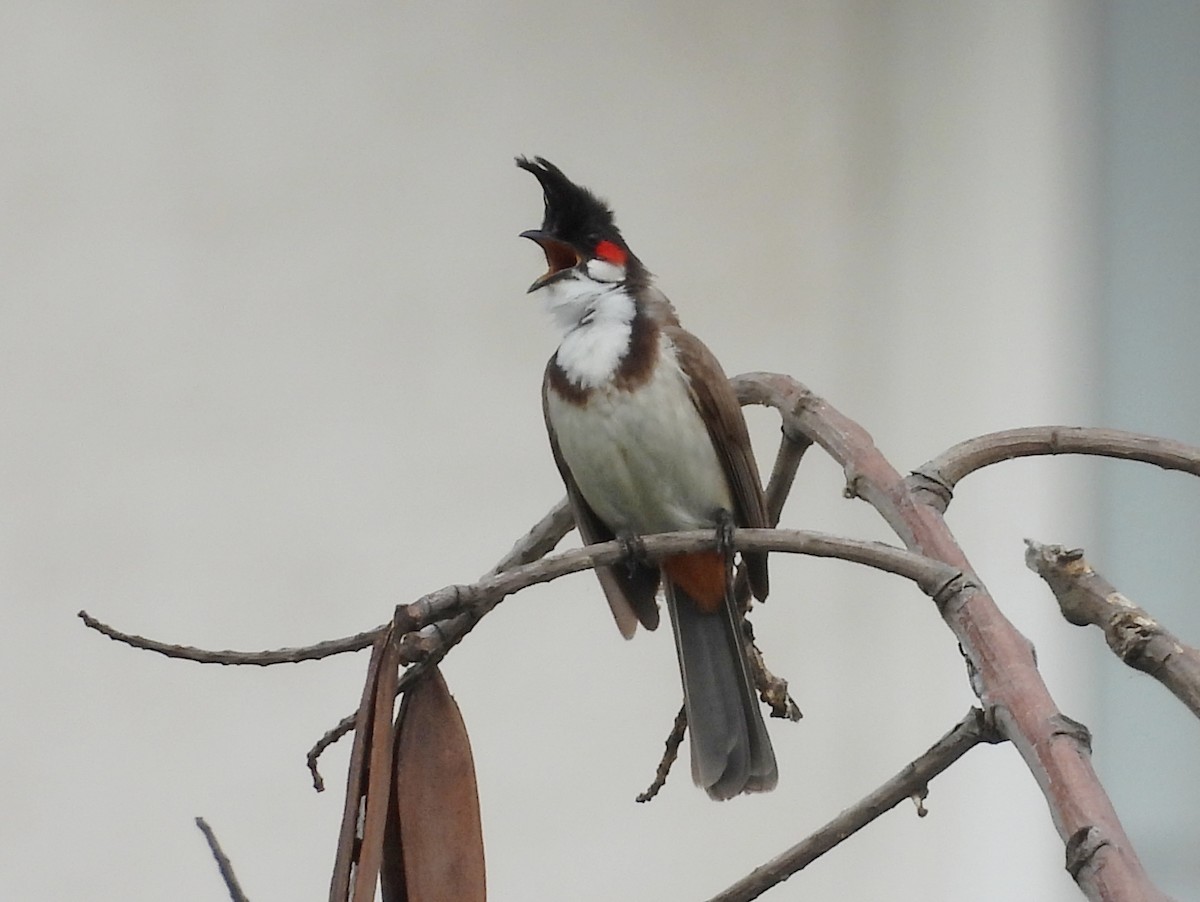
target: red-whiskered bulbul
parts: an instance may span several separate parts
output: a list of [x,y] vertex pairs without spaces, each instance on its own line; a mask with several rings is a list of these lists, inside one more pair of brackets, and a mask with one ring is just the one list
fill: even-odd
[[[542,228],[521,233],[541,246],[549,269],[528,288],[541,295],[564,337],[545,370],[542,406],[553,452],[583,541],[588,544],[676,530],[769,526],[760,478],[740,406],[718,361],[705,345],[681,327],[672,305],[653,284],[651,275],[626,244],[607,205],[543,158],[517,158],[517,164],[538,178],[545,196]],[[742,636],[742,616],[729,592],[725,554],[713,551],[668,557],[658,565],[635,561],[595,570],[621,633],[629,639],[639,623],[653,630],[660,620],[655,596],[661,580],[674,632],[690,734],[693,779],[715,800],[773,788],[777,781],[776,761],[756,697]],[[753,596],[765,600],[769,586],[765,553],[742,555]]]

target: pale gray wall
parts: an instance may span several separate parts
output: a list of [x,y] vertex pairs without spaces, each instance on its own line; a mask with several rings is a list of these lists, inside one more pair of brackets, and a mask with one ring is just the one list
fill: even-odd
[[[1102,248],[1103,270],[1102,416],[1105,423],[1200,444],[1200,145],[1200,3],[1174,2],[1147,5],[1108,3],[1104,23]],[[1096,763],[1152,871],[1181,899],[1197,896],[1200,878],[1200,727],[1167,692],[1107,659],[1099,662]],[[1193,478],[1142,467],[1108,464],[1098,470],[1103,530],[1094,563],[1129,596],[1149,609],[1186,641],[1200,644],[1200,613],[1195,586],[1200,585],[1200,484]]]
[[[268,671],[203,668],[125,650],[84,631],[72,617],[80,607],[136,632],[207,647],[263,648],[344,635],[384,621],[394,603],[483,572],[561,493],[541,427],[536,387],[554,332],[523,291],[540,266],[536,249],[514,237],[541,216],[536,184],[510,164],[513,153],[542,153],[613,201],[628,239],[728,369],[790,371],[864,423],[902,470],[973,434],[1021,424],[1092,421],[1098,414],[1095,110],[1100,20],[1093,4],[638,4],[10,3],[0,8],[0,352],[7,379],[0,401],[6,711],[0,886],[6,898],[216,899],[222,893],[191,817],[211,819],[253,899],[320,898],[328,881],[346,747],[325,756],[326,795],[308,790],[303,751],[357,700],[363,657]],[[714,806],[679,774],[650,807],[631,802],[649,779],[679,697],[667,635],[622,643],[591,578],[577,577],[506,602],[445,666],[472,733],[481,784],[494,899],[703,898],[831,817],[929,745],[972,704],[959,654],[933,609],[913,589],[839,565],[779,557],[757,630],[776,670],[790,677],[807,719],[773,728],[783,776],[774,795]],[[927,819],[898,810],[778,892],[779,898],[1076,899],[1041,796],[1011,749],[980,749],[934,785]],[[1096,537],[1088,470],[1044,460],[998,468],[964,482],[950,520],[1002,605],[1038,645],[1046,676],[1066,712],[1087,721],[1096,708],[1077,637],[1021,562],[1022,536],[1081,543]],[[866,506],[841,500],[841,475],[817,454],[804,465],[785,524],[888,538]],[[762,457],[776,447],[775,423],[760,413],[752,421]]]

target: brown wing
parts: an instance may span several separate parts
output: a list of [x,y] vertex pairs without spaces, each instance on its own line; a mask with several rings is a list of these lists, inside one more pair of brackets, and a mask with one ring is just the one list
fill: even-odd
[[[659,612],[656,599],[660,578],[659,568],[632,561],[615,567],[597,566],[595,571],[620,632],[627,639],[633,636],[639,622],[649,630],[655,630],[659,623]],[[600,519],[583,497],[561,452],[546,402],[546,394],[550,389],[550,373],[555,361],[551,357],[543,383],[543,413],[554,459],[567,491],[568,499],[582,540],[585,545],[614,540],[615,535]]]
[[[682,369],[688,376],[692,397],[705,422],[732,491],[735,508],[733,514],[736,525],[749,528],[766,528],[770,527],[760,477],[741,408],[725,374],[715,356],[698,338],[676,325],[666,325],[663,330],[675,346]],[[766,553],[743,554],[753,595],[760,600],[766,599],[769,587]]]

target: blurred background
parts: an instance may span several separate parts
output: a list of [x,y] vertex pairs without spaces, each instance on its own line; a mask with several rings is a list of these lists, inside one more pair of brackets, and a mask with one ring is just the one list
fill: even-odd
[[[311,791],[303,753],[358,701],[366,655],[264,669],[204,667],[129,650],[82,628],[77,610],[162,641],[253,651],[357,633],[387,619],[396,603],[485,572],[561,495],[538,407],[541,372],[557,335],[525,288],[544,268],[538,249],[515,236],[541,221],[539,186],[511,164],[515,153],[542,154],[613,203],[627,239],[727,369],[790,372],[865,426],[901,472],[980,432],[1046,423],[1118,426],[1200,443],[1200,52],[1200,6],[1192,2],[611,3],[7,2],[0,5],[0,595],[4,629],[0,894],[9,899],[218,900],[226,896],[193,817],[211,821],[252,899],[322,899],[327,892],[349,743],[322,758],[328,792]],[[762,647],[806,713],[800,724],[771,723],[782,775],[776,793],[715,805],[689,783],[686,759],[652,805],[632,801],[651,779],[680,697],[669,631],[622,642],[591,575],[582,574],[508,599],[445,663],[471,733],[480,783],[493,899],[704,899],[836,815],[934,742],[974,702],[953,637],[915,588],[844,564],[776,555],[770,603],[754,616]],[[1200,641],[1200,483],[1135,464],[1064,459],[1009,462],[964,481],[948,520],[1007,615],[1036,643],[1043,673],[1062,710],[1094,729],[1096,764],[1153,878],[1183,899],[1200,886],[1200,728],[1159,685],[1118,665],[1093,633],[1065,625],[1048,590],[1022,565],[1023,537],[1081,546],[1114,583],[1192,642]],[[902,805],[774,892],[769,899],[1078,899],[1042,796],[1011,747],[979,748],[933,784],[926,819]],[[842,473],[816,451],[803,463],[783,524],[890,540],[867,505],[842,499]],[[763,469],[777,446],[777,420],[758,410],[749,415]]]

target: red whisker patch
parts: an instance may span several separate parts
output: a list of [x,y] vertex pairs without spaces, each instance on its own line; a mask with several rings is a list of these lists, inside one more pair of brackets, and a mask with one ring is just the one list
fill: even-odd
[[618,266],[624,266],[627,260],[627,251],[613,242],[606,239],[597,243],[595,250],[595,255],[601,259]]

